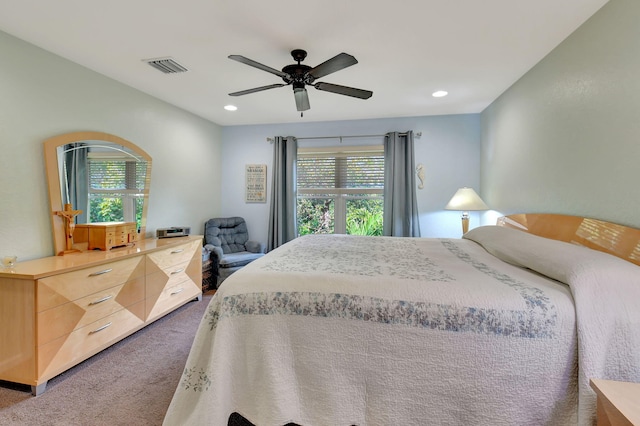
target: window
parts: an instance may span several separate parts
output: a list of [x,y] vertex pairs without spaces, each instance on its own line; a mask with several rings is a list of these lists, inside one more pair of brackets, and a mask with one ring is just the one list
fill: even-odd
[[137,222],[140,228],[143,209],[144,194],[147,166],[145,162],[140,162],[128,157],[116,157],[102,156],[97,153],[90,153],[88,158],[89,176],[89,222],[101,222],[118,221]]
[[297,160],[297,222],[299,235],[319,233],[332,233],[362,235],[382,235],[383,196],[384,186],[384,150],[381,146],[370,146],[336,147],[327,149],[311,148],[299,148]]

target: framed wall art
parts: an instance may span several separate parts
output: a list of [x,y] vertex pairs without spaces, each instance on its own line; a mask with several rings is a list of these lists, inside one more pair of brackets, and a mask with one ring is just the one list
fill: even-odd
[[262,203],[266,202],[266,164],[247,164],[245,171],[245,203]]

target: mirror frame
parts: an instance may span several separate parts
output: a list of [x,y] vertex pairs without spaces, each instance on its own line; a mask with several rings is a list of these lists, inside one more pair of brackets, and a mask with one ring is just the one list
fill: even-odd
[[143,208],[139,238],[144,239],[146,228],[146,222],[148,207],[152,160],[148,153],[133,143],[117,136],[101,132],[85,131],[62,134],[48,139],[44,141],[44,152],[50,204],[50,213],[55,254],[63,253],[66,247],[65,226],[63,217],[55,214],[55,212],[64,210],[59,173],[59,165],[57,155],[57,148],[68,144],[91,140],[107,142],[126,147],[147,161],[147,171],[145,181]]

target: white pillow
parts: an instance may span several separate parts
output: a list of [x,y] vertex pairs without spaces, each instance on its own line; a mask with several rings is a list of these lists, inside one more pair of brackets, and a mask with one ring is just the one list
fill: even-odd
[[631,263],[609,254],[574,244],[545,238],[514,229],[498,226],[483,226],[474,229],[465,234],[463,238],[477,242],[493,255],[504,261],[517,266],[530,269],[561,282],[568,284],[571,276],[585,269],[603,267],[627,268],[636,266]]

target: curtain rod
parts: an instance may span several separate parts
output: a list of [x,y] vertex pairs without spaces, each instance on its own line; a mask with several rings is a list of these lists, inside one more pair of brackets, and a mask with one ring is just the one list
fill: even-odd
[[[341,143],[342,139],[351,138],[362,138],[381,137],[385,137],[387,134],[381,134],[379,135],[360,135],[338,136],[327,136],[309,137],[305,137],[295,138],[298,140],[321,139],[339,139]],[[415,138],[420,138],[423,132],[415,132]],[[267,142],[273,142],[275,138],[267,138]],[[402,133],[398,134],[402,136],[406,136],[407,132]]]

